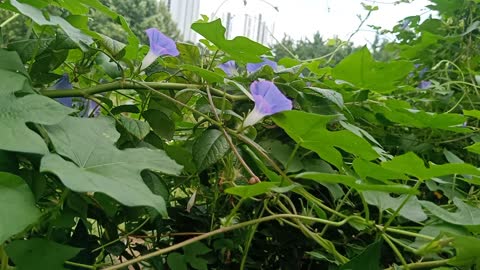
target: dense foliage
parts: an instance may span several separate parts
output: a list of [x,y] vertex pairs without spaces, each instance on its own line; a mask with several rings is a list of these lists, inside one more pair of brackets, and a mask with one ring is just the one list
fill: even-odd
[[[1,0],[0,9],[30,17],[32,34],[14,42],[0,41],[0,269],[133,269],[443,269],[479,269],[480,194],[479,75],[480,0],[430,0],[438,16],[421,21],[419,16],[408,17],[391,31],[397,40],[384,45],[381,53],[392,61],[377,62],[367,47],[359,48],[336,60],[337,53],[350,52],[349,43],[337,41],[324,57],[306,53],[306,60],[295,55],[273,62],[271,49],[241,36],[227,41],[220,20],[209,21],[205,16],[191,27],[204,38],[199,46],[173,41],[153,28],[138,38],[126,19],[97,0]],[[88,21],[92,14],[106,16],[127,36],[123,42]],[[8,18],[0,22],[0,30],[17,22]],[[150,48],[138,39],[150,39]],[[368,12],[381,12],[368,5]]]

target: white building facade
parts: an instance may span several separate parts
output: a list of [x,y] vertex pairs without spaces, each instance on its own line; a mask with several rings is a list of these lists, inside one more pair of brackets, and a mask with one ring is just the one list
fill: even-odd
[[177,24],[178,28],[180,31],[180,38],[184,41],[197,42],[197,34],[190,28],[192,23],[193,23],[199,19],[200,5],[200,0],[164,0],[172,16],[172,18]]

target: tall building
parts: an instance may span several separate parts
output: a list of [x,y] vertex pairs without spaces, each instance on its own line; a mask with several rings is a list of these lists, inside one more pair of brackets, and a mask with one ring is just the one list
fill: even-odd
[[267,45],[272,42],[271,35],[274,31],[274,23],[270,23],[266,21],[261,13],[254,15],[247,13],[241,13],[233,14],[230,12],[222,14],[221,19],[223,24],[226,29],[226,38],[231,39],[240,35],[247,37],[252,40]]
[[194,42],[198,40],[195,32],[190,28],[192,23],[199,19],[200,0],[166,0],[166,4],[172,16],[172,19],[176,22],[178,27],[180,31],[180,38],[184,41],[190,41]]

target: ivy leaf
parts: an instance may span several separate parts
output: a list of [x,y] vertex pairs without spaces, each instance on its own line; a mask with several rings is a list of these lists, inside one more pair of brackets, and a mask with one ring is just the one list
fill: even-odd
[[480,265],[480,260],[478,247],[480,246],[480,239],[473,237],[469,236],[451,235],[454,239],[453,244],[456,250],[456,256],[449,261],[449,265],[460,266],[472,266],[476,265],[476,266]]
[[75,256],[82,249],[59,244],[45,239],[38,239],[23,240],[18,240],[11,243],[6,247],[6,252],[15,264],[17,270],[35,270],[39,269],[58,270],[67,270],[63,266],[65,261]]
[[141,140],[147,136],[150,131],[150,125],[146,122],[134,119],[127,117],[122,116],[118,119],[121,124],[127,131],[138,139]]
[[393,91],[400,82],[412,71],[414,67],[412,63],[408,61],[402,61],[380,62],[375,61],[367,47],[363,47],[342,60],[339,64],[332,69],[332,75],[335,79],[344,80],[349,82],[360,88],[366,88],[381,93],[387,93]]
[[[0,106],[0,143],[0,149],[9,151],[42,154],[48,153],[47,146],[41,137],[26,126],[27,121],[39,124],[55,124],[61,121],[70,113],[74,112],[74,110],[66,107],[51,99],[37,94],[29,94],[22,97],[16,97],[15,92],[25,91],[25,89],[31,89],[28,83],[28,79],[21,74],[0,69]],[[8,54],[0,50],[0,57],[3,65],[3,56]],[[19,56],[14,53],[16,56],[17,60]]]
[[260,56],[264,55],[270,52],[269,48],[264,46],[245,37],[240,36],[236,37],[232,40],[227,40],[225,37],[226,30],[223,26],[220,19],[209,22],[199,21],[192,24],[191,28],[216,46],[221,50],[230,55],[232,59],[236,60],[239,62],[260,62],[261,60]]
[[170,268],[170,269],[183,270],[188,270],[187,261],[186,263],[185,256],[177,252],[173,252],[169,254],[167,258],[167,263]]
[[347,130],[335,131],[328,131],[327,124],[336,117],[310,113],[299,111],[286,111],[273,117],[275,123],[286,131],[289,136],[303,147],[316,152],[321,158],[334,165],[338,168],[342,168],[343,162],[342,154],[336,149],[337,147],[345,151],[368,160],[376,159],[379,155],[374,151],[370,144],[364,139]]
[[242,198],[248,198],[260,195],[269,192],[272,188],[277,187],[277,183],[267,182],[261,182],[251,185],[238,186],[227,188],[225,191],[225,193],[236,195],[241,197]]
[[0,220],[0,244],[1,244],[10,237],[15,234],[19,233],[39,218],[41,214],[38,208],[35,207],[35,200],[29,187],[23,179],[10,173],[0,172],[0,194],[3,194],[0,198],[0,216],[2,217]]
[[393,184],[394,183],[385,185],[379,184],[374,184],[367,182],[361,180],[349,175],[333,174],[313,172],[306,172],[298,174],[294,177],[299,178],[312,180],[321,184],[328,183],[334,183],[343,184],[354,188],[358,190],[369,190],[382,191],[396,193],[415,194],[419,191],[412,189],[409,185]]
[[328,89],[324,89],[315,87],[308,87],[308,89],[310,89],[322,95],[327,99],[338,106],[339,108],[344,109],[345,107],[343,97],[339,92],[332,90]]
[[365,248],[365,250],[345,264],[340,267],[340,270],[354,270],[361,269],[376,270],[380,270],[380,259],[381,253],[382,241],[376,241]]
[[[409,195],[401,195],[395,198],[391,197],[388,193],[371,191],[367,191],[362,193],[363,194],[368,204],[377,206],[382,212],[389,209],[396,210],[400,207],[407,197]],[[404,205],[399,212],[399,214],[407,219],[417,222],[423,221],[427,219],[427,216],[422,209],[416,196],[411,196]]]
[[443,165],[430,164],[429,168],[425,167],[423,160],[413,153],[410,152],[403,155],[397,156],[392,159],[392,160],[381,163],[381,166],[389,170],[417,177],[418,179],[425,180],[430,178],[456,174],[476,175],[480,175],[480,170],[473,166],[469,164],[454,163],[442,164]]
[[465,203],[459,198],[453,198],[453,202],[457,208],[457,211],[453,212],[450,212],[438,206],[431,202],[427,201],[420,201],[421,205],[429,211],[435,216],[449,223],[458,225],[462,225],[476,232],[480,232],[480,209],[469,205]]
[[198,256],[204,255],[210,252],[212,250],[209,248],[204,244],[200,242],[195,242],[189,245],[188,245],[183,248],[184,252],[185,259],[192,267],[193,268],[199,270],[208,270],[208,265],[207,267],[208,261],[205,259]]
[[[47,131],[58,154],[51,154],[44,157],[41,163],[41,171],[56,174],[68,188],[78,192],[101,192],[128,206],[151,206],[158,210],[162,215],[166,215],[166,206],[163,198],[153,194],[143,181],[140,174],[143,170],[147,169],[173,175],[179,174],[181,167],[172,160],[161,150],[153,150],[144,148],[119,150],[113,145],[119,139],[119,134],[115,129],[113,121],[107,118],[89,118],[91,119],[69,117],[56,126],[47,126]],[[70,160],[63,159],[60,155]]]
[[193,156],[193,160],[196,165],[198,171],[202,171],[206,168],[215,163],[219,160],[226,154],[229,149],[228,143],[221,131],[214,129],[208,129],[200,135],[194,143],[192,152]]

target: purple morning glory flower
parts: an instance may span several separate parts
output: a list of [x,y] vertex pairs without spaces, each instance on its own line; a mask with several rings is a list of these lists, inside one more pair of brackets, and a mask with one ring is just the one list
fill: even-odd
[[419,89],[426,89],[430,87],[432,83],[430,82],[432,81],[421,81],[419,85],[418,86]]
[[273,71],[277,69],[277,63],[273,61],[266,58],[262,58],[263,61],[259,63],[248,63],[246,66],[247,72],[251,73],[255,72],[259,70],[264,66],[267,65],[271,67],[272,67]]
[[[52,89],[58,90],[61,89],[73,89],[73,87],[69,80],[69,77],[67,73],[66,73],[62,75],[62,76],[52,87]],[[63,98],[57,98],[56,100],[65,106],[70,107],[72,107],[73,103],[72,98],[70,97],[65,97]]]
[[222,69],[228,76],[233,76],[238,74],[236,62],[233,60],[231,60],[219,65],[218,64],[218,68]]
[[83,104],[83,109],[80,113],[80,116],[83,117],[88,117],[91,115],[95,117],[97,117],[100,113],[100,107],[95,101],[89,100],[85,100],[85,101]]
[[176,46],[175,41],[165,35],[155,28],[150,28],[146,30],[146,32],[149,39],[150,46],[150,50],[144,58],[141,65],[141,69],[144,69],[150,65],[159,57],[164,55],[177,56],[180,54]]
[[250,90],[252,95],[254,99],[255,104],[254,108],[247,116],[244,121],[244,127],[246,127],[254,124],[261,120],[263,117],[275,114],[284,111],[292,109],[292,101],[285,97],[283,93],[277,88],[273,82],[267,81],[254,81],[250,86]]

